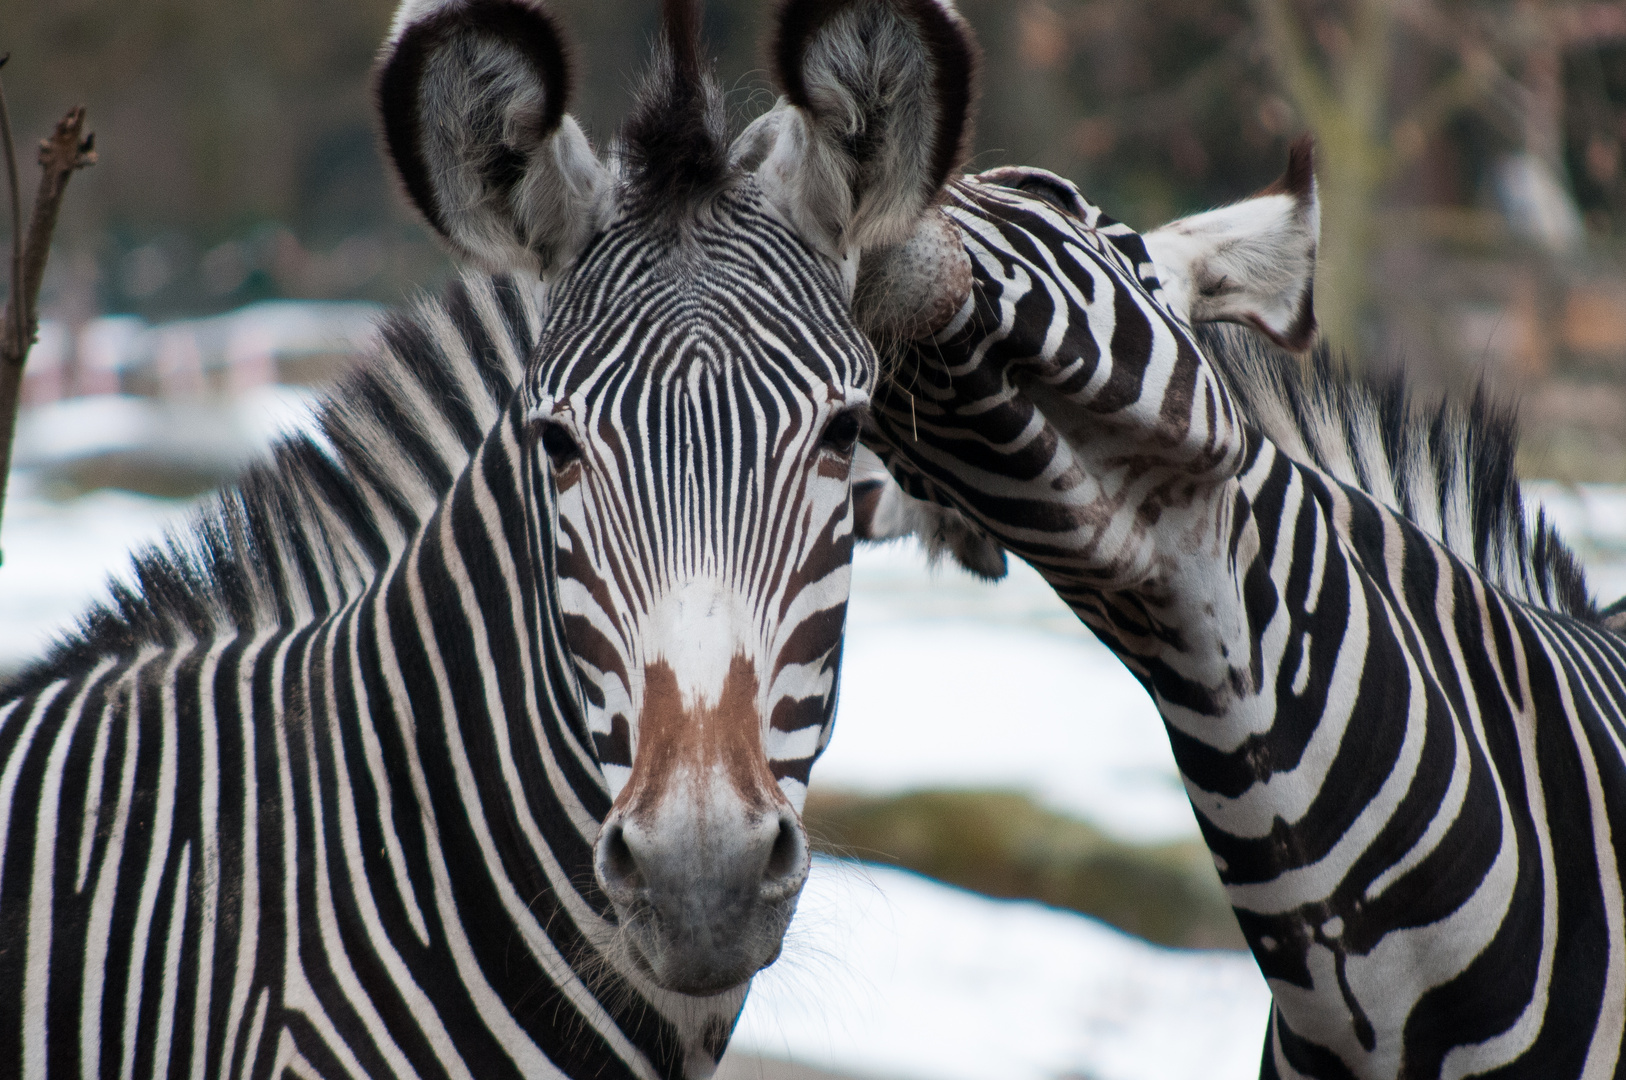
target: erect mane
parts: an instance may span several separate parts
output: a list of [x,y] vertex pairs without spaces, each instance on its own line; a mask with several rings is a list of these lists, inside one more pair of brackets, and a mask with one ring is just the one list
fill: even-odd
[[1353,374],[1322,344],[1305,360],[1281,351],[1237,327],[1199,326],[1198,343],[1222,375],[1244,415],[1289,457],[1315,466],[1406,517],[1505,592],[1536,607],[1591,621],[1600,620],[1580,564],[1541,509],[1529,519],[1514,464],[1519,434],[1513,409],[1493,401],[1482,386],[1466,405],[1447,400],[1428,410],[1418,406],[1402,373],[1378,377]]
[[661,36],[631,112],[622,129],[621,156],[628,185],[627,193],[639,208],[676,220],[728,185],[735,174],[729,162],[729,143],[723,96],[702,53],[700,0],[663,0]]
[[135,584],[113,583],[109,598],[82,615],[78,628],[8,686],[0,685],[0,697],[86,669],[104,657],[129,657],[146,649],[308,624],[362,593],[411,542],[499,417],[520,377],[541,321],[534,296],[509,278],[470,277],[453,283],[439,299],[426,298],[382,318],[380,344],[339,386],[317,413],[316,433],[286,436],[236,484],[213,497],[186,527],[133,556]]

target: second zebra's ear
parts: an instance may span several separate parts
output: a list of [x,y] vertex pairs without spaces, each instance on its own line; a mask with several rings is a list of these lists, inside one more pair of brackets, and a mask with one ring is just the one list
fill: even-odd
[[978,51],[969,30],[950,5],[940,0],[789,0],[781,7],[772,52],[772,68],[784,100],[741,135],[733,156],[747,167],[754,167],[767,197],[810,245],[839,260],[905,240],[966,155]]
[[1172,307],[1193,322],[1233,322],[1252,327],[1281,347],[1296,352],[1308,349],[1314,340],[1313,282],[1319,229],[1319,206],[1313,170],[1313,141],[1306,135],[1291,146],[1287,170],[1279,180],[1249,199],[1172,222],[1142,237]]
[[609,171],[596,157],[579,125],[565,111],[570,90],[569,60],[561,33],[541,0],[406,0],[399,8],[380,63],[375,91],[388,151],[410,200],[458,256],[488,271],[551,275],[567,266],[608,219],[613,188]]

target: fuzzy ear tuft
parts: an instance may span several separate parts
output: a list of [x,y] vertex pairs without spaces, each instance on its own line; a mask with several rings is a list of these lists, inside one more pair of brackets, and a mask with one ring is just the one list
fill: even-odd
[[1281,194],[1288,195],[1301,202],[1314,201],[1316,197],[1315,190],[1316,185],[1313,166],[1314,138],[1311,134],[1302,134],[1289,145],[1289,160],[1283,175],[1255,194],[1259,196]]
[[903,242],[967,154],[978,54],[971,32],[951,6],[938,0],[789,0],[782,6],[771,53],[774,75],[786,96],[778,108],[741,137],[735,160],[763,160],[758,174],[768,195],[811,244],[839,258],[873,247]]
[[679,214],[727,184],[731,175],[723,96],[702,59],[701,18],[697,0],[662,0],[662,31],[652,66],[639,93],[635,109],[624,126],[621,155],[628,188],[643,208]]
[[1313,300],[1314,271],[1319,229],[1319,205],[1313,170],[1313,142],[1307,135],[1294,142],[1284,176],[1253,197],[1228,206],[1180,219],[1143,236],[1170,305],[1193,322],[1235,322],[1254,328],[1282,348],[1297,352],[1310,348],[1316,333]]
[[612,185],[609,174],[593,153],[579,125],[565,112],[570,90],[570,66],[563,36],[541,0],[409,0],[400,9],[379,63],[376,90],[386,146],[409,198],[455,253],[487,270],[551,274],[569,263],[607,218]]

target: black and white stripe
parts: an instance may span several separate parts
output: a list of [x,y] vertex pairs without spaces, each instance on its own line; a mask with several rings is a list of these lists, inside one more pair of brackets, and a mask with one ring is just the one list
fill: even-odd
[[[540,0],[407,0],[386,43],[378,87],[387,144],[409,195],[448,244],[471,260],[548,280],[548,310],[509,277],[469,279],[383,324],[383,348],[322,412],[319,437],[290,439],[165,548],[139,556],[134,586],[117,589],[53,655],[0,691],[0,1075],[39,1078],[697,1078],[712,1075],[755,972],[775,959],[809,865],[799,811],[810,766],[830,736],[855,518],[848,472],[877,363],[848,310],[863,246],[908,232],[952,167],[965,119],[970,41],[950,10],[918,0],[786,4],[778,56],[783,83],[817,91],[777,107],[729,147],[717,90],[702,67],[696,6],[667,2],[660,49],[616,159],[601,162],[564,108],[568,52]],[[876,133],[856,150],[840,132],[853,109]]]
[[[803,792],[813,760],[827,741],[853,539],[845,461],[833,453],[821,469],[798,466],[819,456],[832,419],[850,412],[853,436],[874,377],[872,352],[854,329],[832,281],[797,269],[808,258],[797,240],[747,199],[727,198],[688,240],[714,256],[693,269],[705,286],[644,255],[599,265],[589,251],[584,272],[560,293],[543,349],[559,358],[526,386],[531,419],[564,428],[587,464],[566,480],[558,509],[565,620],[586,690],[592,738],[615,791],[626,778],[644,667],[662,657],[649,647],[668,644],[651,627],[674,614],[661,608],[704,584],[708,597],[738,597],[748,607],[700,632],[717,648],[716,634],[734,634],[739,655],[765,661],[759,670],[770,724],[768,754],[776,778]],[[606,249],[616,247],[621,226],[605,234]],[[837,401],[833,388],[853,388]]]
[[[383,331],[388,348],[328,407],[320,425],[324,445],[298,438],[281,447],[169,548],[139,559],[136,586],[89,616],[84,631],[6,690],[0,707],[0,1057],[22,1076],[681,1076],[693,1053],[720,1054],[744,988],[713,999],[666,992],[602,958],[613,954],[614,920],[593,878],[593,847],[612,797],[579,697],[559,590],[590,593],[601,580],[552,569],[558,546],[523,395],[512,392],[531,352],[539,318],[527,291],[503,280],[469,279],[440,300],[391,317]],[[828,281],[792,277],[789,237],[731,255],[775,254],[772,292],[758,287],[756,315],[790,348],[700,366],[721,385],[733,437],[668,439],[694,486],[661,484],[658,425],[696,422],[705,394],[662,394],[647,365],[609,363],[565,310],[547,324],[580,348],[543,367],[531,385],[569,385],[581,400],[624,403],[605,424],[653,441],[635,444],[624,475],[604,486],[658,503],[649,513],[598,519],[618,530],[619,569],[636,563],[646,576],[632,592],[649,596],[655,573],[683,571],[727,533],[674,509],[672,492],[722,491],[690,514],[728,510],[743,527],[728,555],[762,572],[747,594],[794,611],[763,620],[778,641],[818,628],[805,657],[822,694],[782,676],[785,696],[813,706],[783,726],[791,760],[775,771],[804,781],[812,756],[827,738],[850,552],[850,502],[836,479],[825,520],[785,522],[758,504],[799,505],[760,478],[792,428],[816,443],[811,384],[834,362],[852,380],[871,372],[871,355],[850,327],[833,338],[821,327],[838,310]],[[589,293],[631,291],[655,310],[630,312],[622,333],[656,341],[669,321],[660,287],[595,279]],[[765,400],[781,419],[757,431]]]
[[876,446],[910,494],[949,505],[1035,567],[1145,685],[1161,711],[1203,834],[1275,1000],[1261,1074],[1267,1077],[1612,1077],[1626,1067],[1626,924],[1619,846],[1626,829],[1626,641],[1594,609],[1575,561],[1544,520],[1527,521],[1512,471],[1512,425],[1487,403],[1421,412],[1398,385],[1368,385],[1343,373],[1322,353],[1309,363],[1225,332],[1192,337],[1179,306],[1149,291],[1145,249],[1076,199],[1021,195],[1014,173],[957,186],[948,207],[976,272],[972,299],[935,339],[893,349],[874,413]]
[[569,660],[558,638],[553,584],[523,543],[504,567],[489,556],[526,532],[526,466],[511,392],[538,328],[527,293],[506,282],[470,282],[385,324],[386,351],[324,414],[325,451],[307,438],[288,442],[166,551],[140,557],[137,590],[119,590],[56,655],[6,690],[0,729],[5,781],[0,804],[0,1057],[20,1076],[662,1075],[673,1070],[674,1015],[689,1009],[641,986],[599,987],[581,960],[609,930],[592,883],[592,846],[609,800],[584,736]]

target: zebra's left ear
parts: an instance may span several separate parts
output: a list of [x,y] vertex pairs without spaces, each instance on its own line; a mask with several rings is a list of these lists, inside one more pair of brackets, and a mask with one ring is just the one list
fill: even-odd
[[866,250],[907,240],[966,154],[978,51],[968,28],[949,4],[940,0],[789,0],[781,7],[772,52],[773,71],[785,98],[739,137],[733,157],[747,168],[754,167],[767,198],[811,245],[840,261],[851,259]]
[[1292,145],[1285,175],[1255,196],[1232,205],[1183,218],[1144,235],[1143,239],[1171,307],[1193,322],[1233,322],[1253,327],[1282,348],[1297,352],[1310,348],[1317,330],[1313,307],[1313,281],[1319,229],[1319,206],[1313,170],[1313,140],[1305,135]]

